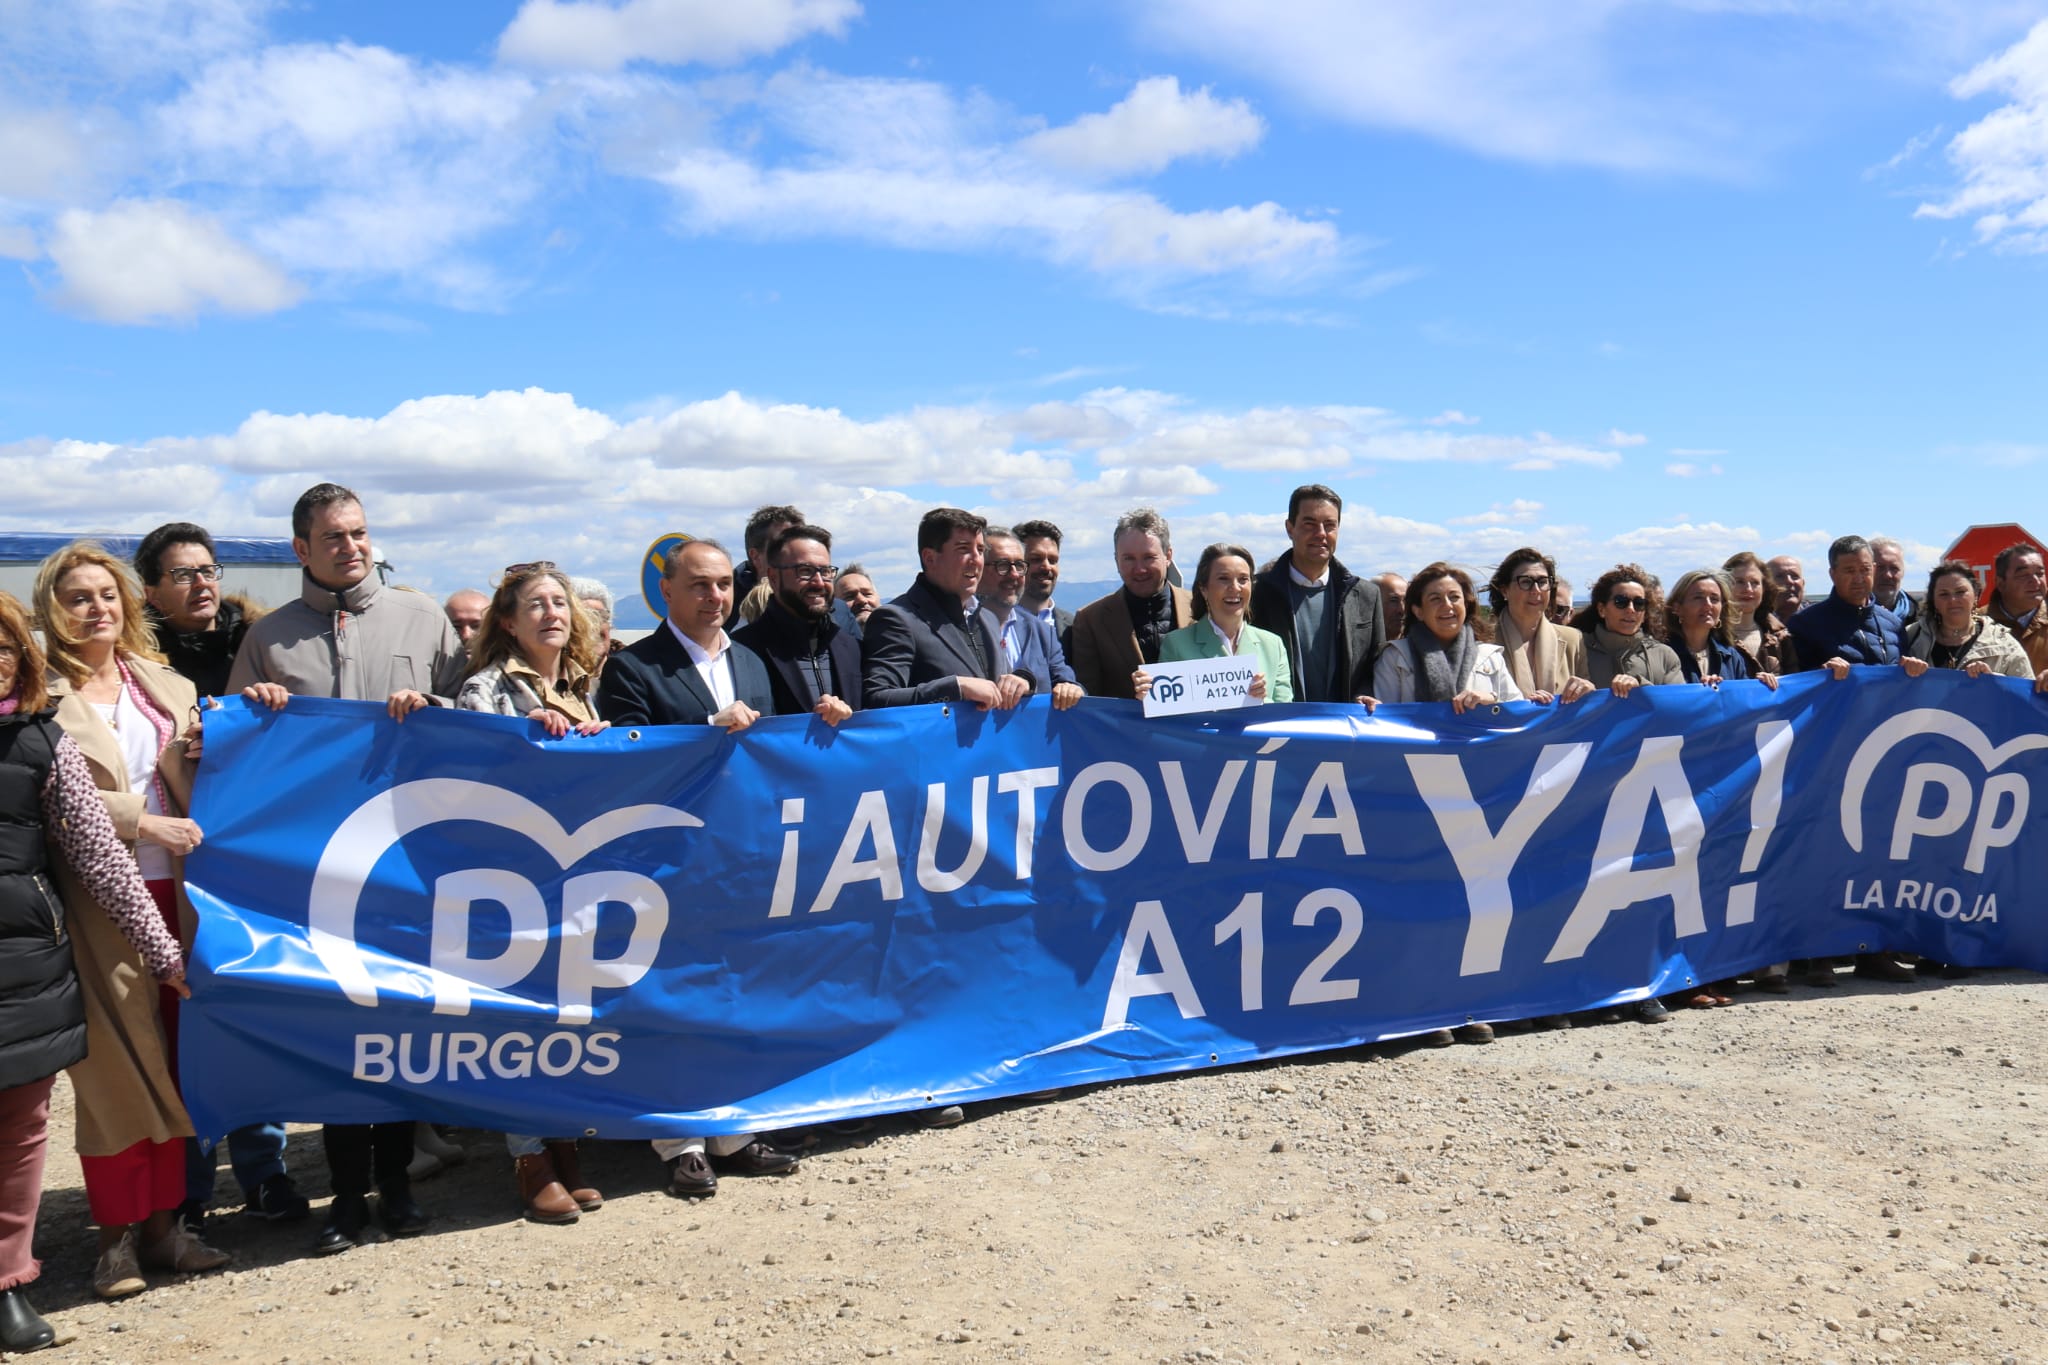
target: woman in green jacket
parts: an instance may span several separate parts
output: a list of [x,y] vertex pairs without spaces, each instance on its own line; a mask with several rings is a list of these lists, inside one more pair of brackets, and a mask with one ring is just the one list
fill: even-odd
[[[1254,565],[1250,552],[1243,547],[1219,543],[1208,546],[1199,559],[1194,588],[1194,622],[1163,637],[1160,643],[1160,663],[1244,655],[1258,659],[1258,668],[1248,694],[1253,700],[1287,702],[1294,698],[1285,644],[1278,636],[1248,623]],[[1142,666],[1132,674],[1135,694],[1141,701],[1151,689],[1152,677]]]

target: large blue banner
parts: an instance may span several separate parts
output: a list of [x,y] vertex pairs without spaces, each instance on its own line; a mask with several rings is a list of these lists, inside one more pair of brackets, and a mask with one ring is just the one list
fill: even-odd
[[182,1032],[184,1092],[202,1132],[259,1120],[432,1119],[514,1131],[639,1136],[747,1131],[1331,1048],[1473,1020],[1521,1018],[1661,994],[1790,958],[1888,947],[1967,965],[2048,966],[2039,869],[2048,853],[2030,798],[2048,763],[2043,701],[2014,680],[1859,670],[1850,679],[1649,688],[1563,707],[1505,706],[1454,717],[1447,707],[1278,706],[1147,722],[1135,704],[1094,700],[1060,713],[1038,700],[1007,714],[937,706],[859,713],[835,731],[807,717],[767,719],[736,738],[707,727],[662,727],[551,741],[526,721],[431,709],[394,724],[377,705],[297,698],[279,714],[233,702],[209,715],[195,813],[207,837],[187,868],[200,923]]

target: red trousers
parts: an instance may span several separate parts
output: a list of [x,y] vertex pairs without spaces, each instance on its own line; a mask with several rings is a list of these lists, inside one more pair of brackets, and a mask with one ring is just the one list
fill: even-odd
[[[111,1156],[81,1156],[80,1160],[91,1216],[100,1227],[124,1226],[145,1221],[152,1212],[176,1208],[185,1198],[185,1139],[157,1143],[144,1139]],[[179,997],[168,988],[159,987],[159,1001],[173,1082],[177,1077],[177,1033]],[[152,879],[147,885],[170,932],[176,938],[178,925],[175,882]]]

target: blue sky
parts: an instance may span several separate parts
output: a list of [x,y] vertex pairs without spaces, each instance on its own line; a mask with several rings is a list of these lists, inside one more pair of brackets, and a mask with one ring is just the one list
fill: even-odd
[[631,588],[641,548],[670,529],[733,539],[751,506],[792,499],[900,591],[917,513],[938,501],[1062,522],[1072,579],[1109,577],[1108,527],[1125,507],[1158,504],[1186,558],[1223,536],[1277,551],[1287,489],[1322,479],[1348,498],[1341,558],[1367,572],[1448,557],[1482,568],[1525,541],[1551,549],[1579,582],[1626,558],[1671,575],[1739,547],[1812,553],[1841,531],[1895,534],[1921,568],[1967,524],[2029,516],[2020,488],[2048,452],[2048,4],[1919,0],[1472,0],[1455,7],[1397,0],[1105,0],[994,5],[803,0],[328,5],[247,0],[0,1],[0,416],[8,528],[135,531],[180,516],[235,534],[279,533],[296,492],[327,477],[361,490],[379,543],[407,580],[441,593],[543,555]]

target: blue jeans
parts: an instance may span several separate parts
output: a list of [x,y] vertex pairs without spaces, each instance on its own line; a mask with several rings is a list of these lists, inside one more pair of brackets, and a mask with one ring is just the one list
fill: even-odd
[[[256,1189],[268,1178],[285,1173],[284,1153],[287,1137],[284,1125],[276,1123],[246,1125],[229,1133],[226,1139],[232,1170],[245,1195],[252,1197]],[[194,1139],[188,1143],[187,1174],[187,1199],[210,1202],[214,1191],[217,1161],[213,1145]]]

